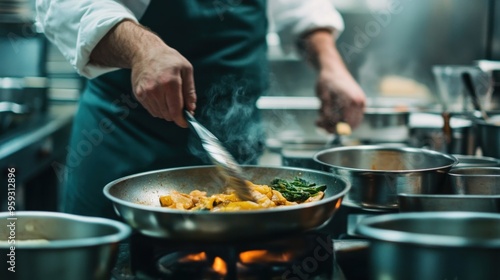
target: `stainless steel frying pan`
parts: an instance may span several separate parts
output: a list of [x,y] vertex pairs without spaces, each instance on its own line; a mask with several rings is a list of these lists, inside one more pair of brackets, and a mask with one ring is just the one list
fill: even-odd
[[350,190],[350,184],[344,179],[339,176],[319,171],[298,168],[282,167],[242,166],[244,173],[248,179],[257,184],[269,184],[276,176],[290,181],[297,176],[314,183],[327,185],[324,198],[320,201],[297,205],[267,209],[231,212],[218,212],[198,211],[194,212],[162,208],[159,203],[159,196],[168,194],[172,190],[187,193],[195,189],[207,191],[208,195],[223,192],[223,183],[218,180],[216,166],[195,166],[160,170],[137,174],[118,179],[106,185],[103,191],[106,197],[112,201],[116,211],[130,226],[148,236],[191,241],[209,241],[220,242],[259,239],[302,232],[321,227],[329,221],[340,206],[343,197]]

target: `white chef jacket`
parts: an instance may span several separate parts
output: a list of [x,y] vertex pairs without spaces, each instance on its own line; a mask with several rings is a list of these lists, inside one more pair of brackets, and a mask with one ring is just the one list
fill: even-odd
[[[50,41],[54,43],[79,74],[88,78],[92,78],[117,69],[115,68],[97,66],[89,63],[89,58],[93,49],[97,44],[113,26],[125,19],[137,22],[144,14],[151,0],[36,0],[37,17],[35,21]],[[268,6],[269,16],[274,24],[274,28],[283,41],[292,41],[303,33],[316,28],[324,28],[332,30],[337,35],[344,30],[344,24],[342,18],[331,2],[331,0],[268,0]]]

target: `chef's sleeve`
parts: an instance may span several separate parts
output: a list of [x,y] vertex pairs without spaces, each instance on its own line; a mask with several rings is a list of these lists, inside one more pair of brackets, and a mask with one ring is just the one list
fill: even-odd
[[330,30],[337,38],[344,29],[344,22],[341,16],[334,6],[331,0],[268,0],[268,4],[269,14],[274,31],[279,35],[282,45],[294,45],[300,36],[310,31],[317,29],[323,29]]
[[[49,41],[53,43],[76,70],[79,74],[88,78],[93,78],[116,69],[117,68],[104,67],[93,65],[89,63],[90,54],[94,48],[107,33],[112,28],[118,23],[126,19],[138,22],[137,18],[143,14],[145,9],[144,5],[137,7],[145,1],[141,0],[124,1],[102,0],[36,0],[36,7],[37,13],[36,20],[36,24],[46,36]],[[135,5],[126,5],[130,2],[134,2]],[[136,9],[133,12],[130,8]]]

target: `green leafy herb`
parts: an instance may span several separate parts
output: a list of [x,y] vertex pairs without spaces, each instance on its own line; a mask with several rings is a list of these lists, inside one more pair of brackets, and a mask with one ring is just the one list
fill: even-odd
[[301,202],[306,200],[310,197],[318,194],[318,192],[326,190],[326,185],[320,185],[318,186],[314,183],[310,183],[305,180],[301,178],[295,177],[293,181],[287,181],[283,179],[279,178],[275,178],[271,183],[270,187],[274,190],[278,191],[289,201],[297,202]]

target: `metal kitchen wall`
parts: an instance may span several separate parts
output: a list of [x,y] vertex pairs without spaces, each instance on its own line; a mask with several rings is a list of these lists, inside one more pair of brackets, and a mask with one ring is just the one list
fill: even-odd
[[[369,96],[379,94],[382,81],[387,77],[397,77],[396,81],[401,81],[399,88],[411,86],[420,88],[430,92],[435,91],[435,83],[431,68],[435,64],[472,65],[474,60],[488,58],[488,37],[493,31],[489,22],[491,18],[490,10],[494,5],[499,16],[499,0],[332,0],[344,18],[345,30],[337,40],[337,45],[348,67]],[[272,56],[273,86],[270,95],[290,94],[295,95],[312,95],[314,75],[310,68],[295,64],[291,67],[292,60],[282,56]],[[493,57],[500,58],[500,25],[496,23]],[[285,78],[280,73],[286,69],[298,78],[293,81]],[[398,86],[393,85],[393,90],[397,92]]]

